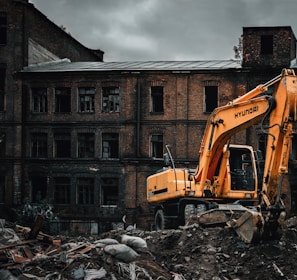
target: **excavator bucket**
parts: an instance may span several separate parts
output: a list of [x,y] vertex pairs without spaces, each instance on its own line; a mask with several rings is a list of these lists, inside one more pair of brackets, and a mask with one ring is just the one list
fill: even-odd
[[261,213],[250,209],[247,209],[238,219],[230,221],[229,225],[233,228],[241,239],[246,243],[251,243],[258,242],[261,238],[263,234],[264,230],[264,219]]
[[219,204],[218,208],[212,209],[190,216],[186,223],[187,225],[197,223],[202,226],[206,227],[221,226],[227,226],[234,229],[240,238],[246,243],[251,243],[259,241],[261,239],[264,229],[264,220],[261,212],[260,212],[254,207],[248,208],[243,206],[239,204]]

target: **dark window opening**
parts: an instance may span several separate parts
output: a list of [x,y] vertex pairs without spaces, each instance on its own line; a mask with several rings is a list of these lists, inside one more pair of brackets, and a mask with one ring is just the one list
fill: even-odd
[[5,203],[5,176],[0,176],[0,203]]
[[48,111],[47,94],[47,89],[45,88],[33,88],[32,91],[32,111],[35,113],[44,113]]
[[31,180],[31,184],[32,190],[31,188],[32,194],[32,202],[35,203],[40,203],[41,201],[46,199],[47,195],[47,177],[43,176],[33,176],[29,179]]
[[102,178],[101,181],[101,201],[102,205],[110,205],[117,206],[118,204],[119,196],[118,189],[119,191],[118,184],[118,179],[116,178]]
[[57,204],[69,204],[70,202],[70,178],[68,177],[58,177],[54,178],[54,202]]
[[55,134],[55,157],[58,158],[67,158],[71,157],[71,141],[70,134],[64,133],[60,133],[62,134]]
[[102,134],[102,157],[105,158],[118,158],[119,156],[119,137],[117,133],[106,133]]
[[2,68],[0,68],[0,111],[4,111],[5,97],[5,87],[6,73],[6,69]]
[[119,87],[103,87],[102,90],[102,112],[119,112]]
[[158,158],[163,158],[163,135],[151,135],[151,151],[150,149],[151,155],[149,156],[153,157]]
[[78,204],[94,204],[94,179],[92,178],[78,178],[78,184],[77,182],[78,187],[78,191],[77,189],[78,195]]
[[33,133],[31,139],[31,155],[32,157],[41,158],[47,158],[48,156],[48,149],[47,134],[45,133]]
[[162,113],[164,112],[163,99],[163,87],[159,86],[155,86],[151,87],[151,112]]
[[56,88],[55,91],[55,112],[64,113],[71,112],[71,93],[70,88]]
[[94,134],[92,133],[79,133],[78,136],[78,157],[81,158],[93,158],[94,156],[94,145],[95,141]]
[[7,43],[7,14],[3,12],[0,12],[0,44],[4,45],[5,44]]
[[94,107],[95,93],[95,88],[79,88],[79,112],[93,113],[95,111]]
[[261,54],[265,54],[263,55],[269,54],[273,54],[273,35],[262,35],[261,38]]
[[4,133],[0,133],[0,157],[5,157],[6,155],[6,134]]
[[204,111],[205,113],[209,113],[213,112],[214,109],[218,107],[218,86],[205,86],[205,103],[204,101],[205,107]]

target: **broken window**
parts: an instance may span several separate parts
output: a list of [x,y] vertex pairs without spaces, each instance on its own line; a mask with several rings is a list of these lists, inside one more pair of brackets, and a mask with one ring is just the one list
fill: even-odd
[[5,87],[6,73],[6,69],[4,68],[0,68],[0,111],[4,111],[5,97]]
[[47,158],[48,156],[48,147],[47,134],[45,133],[32,133],[31,138],[31,156],[37,158]]
[[33,176],[31,177],[30,178],[31,182],[32,200],[33,203],[40,203],[41,201],[46,199],[47,195],[47,177],[45,176]]
[[7,14],[4,12],[0,12],[0,43],[1,45],[5,45],[7,42]]
[[81,158],[93,158],[94,156],[94,146],[95,140],[94,133],[79,133],[78,136],[78,157]]
[[77,185],[77,192],[78,204],[94,204],[94,179],[92,178],[78,178]]
[[119,87],[103,87],[102,90],[102,112],[119,112]]
[[95,93],[95,88],[79,88],[79,112],[89,112],[87,113],[93,112],[95,111],[94,107]]
[[64,113],[71,112],[71,92],[70,88],[56,88],[55,91],[55,112]]
[[33,88],[32,91],[32,111],[35,113],[44,113],[48,111],[47,108],[48,107],[47,100],[47,89],[45,88]]
[[55,178],[54,179],[54,203],[59,204],[70,204],[70,178],[68,177],[57,177]]
[[118,205],[119,195],[119,189],[118,185],[119,181],[118,178],[101,178],[101,204],[103,205],[107,205],[112,206],[110,205],[116,206]]
[[218,86],[205,86],[204,89],[204,113],[211,113],[214,109],[218,107]]
[[71,157],[71,141],[70,134],[68,133],[58,133],[54,135],[54,148],[55,153],[54,153],[56,158],[67,158]]
[[163,135],[159,134],[154,134],[156,135],[151,135],[150,144],[150,156],[156,158],[163,158]]
[[267,55],[268,54],[273,54],[273,35],[262,35],[261,38],[261,54]]
[[118,158],[119,156],[119,135],[116,133],[103,133],[102,136],[102,158]]
[[0,176],[0,203],[5,203],[5,176]]
[[161,86],[152,86],[151,89],[151,112],[158,113],[162,113],[164,112],[163,101],[163,87]]

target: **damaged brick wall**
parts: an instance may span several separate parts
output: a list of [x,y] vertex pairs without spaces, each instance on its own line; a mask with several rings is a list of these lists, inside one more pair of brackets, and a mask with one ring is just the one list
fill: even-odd
[[291,27],[288,26],[284,27],[244,27],[242,41],[243,39],[243,60],[242,64],[244,67],[263,68],[270,68],[281,69],[286,67],[290,67],[290,62],[296,58],[296,39]]

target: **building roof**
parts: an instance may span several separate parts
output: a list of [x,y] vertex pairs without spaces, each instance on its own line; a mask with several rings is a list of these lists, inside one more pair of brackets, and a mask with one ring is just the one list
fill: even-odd
[[212,70],[235,69],[240,69],[241,65],[240,61],[236,60],[216,60],[194,61],[143,61],[115,62],[71,62],[68,58],[60,60],[36,64],[25,67],[22,71],[24,73],[37,72],[35,73],[46,72],[62,72],[85,71],[151,71],[155,70],[172,71],[180,71],[203,70]]

